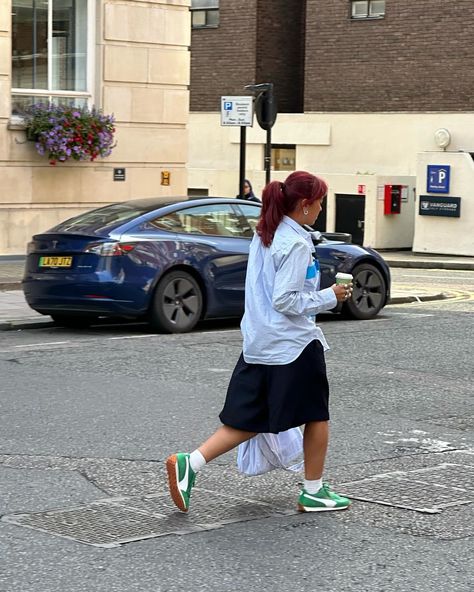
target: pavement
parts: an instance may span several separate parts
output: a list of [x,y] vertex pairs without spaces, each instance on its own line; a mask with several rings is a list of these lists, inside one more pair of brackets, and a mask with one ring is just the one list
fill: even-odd
[[[45,326],[52,323],[51,318],[37,313],[30,308],[25,301],[21,288],[21,281],[24,265],[24,257],[0,257],[0,330],[11,330],[41,326]],[[393,268],[445,269],[460,270],[474,270],[474,257],[452,256],[419,254],[408,251],[380,251],[386,262]],[[401,304],[413,302],[423,302],[444,299],[446,295],[429,286],[425,287],[418,287],[414,290],[405,288],[401,289],[393,284],[390,304]]]

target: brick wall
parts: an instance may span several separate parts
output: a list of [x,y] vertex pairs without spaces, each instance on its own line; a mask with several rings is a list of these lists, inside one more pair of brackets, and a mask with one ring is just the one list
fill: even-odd
[[471,46],[474,33],[474,0],[458,0],[451,2],[444,0],[386,0],[386,17],[379,20],[351,20],[349,14],[349,0],[307,0],[305,87],[305,111],[354,111],[363,112],[388,111],[474,111],[474,53]]
[[191,44],[191,111],[220,111],[220,97],[224,95],[244,95],[249,93],[244,90],[244,86],[255,82],[256,74],[256,53],[257,7],[256,0],[220,0],[220,22],[218,28],[193,29]]
[[250,94],[243,89],[246,84],[266,82],[274,82],[280,112],[297,112],[303,110],[304,50],[304,12],[305,0],[255,0],[220,0],[220,22],[217,28],[193,29],[191,45],[191,111],[219,111],[221,95],[235,95]]
[[272,0],[270,10],[268,0],[258,0],[257,35],[257,82],[273,82],[278,104],[279,112],[303,112],[304,50],[304,34],[305,0]]

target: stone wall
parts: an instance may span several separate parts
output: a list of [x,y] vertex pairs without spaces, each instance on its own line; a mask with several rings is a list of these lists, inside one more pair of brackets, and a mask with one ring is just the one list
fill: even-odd
[[[116,145],[111,156],[94,162],[68,162],[51,166],[45,157],[40,157],[21,129],[13,129],[10,124],[11,30],[11,2],[0,2],[0,254],[22,254],[33,233],[46,230],[61,220],[81,212],[109,202],[160,195],[186,195],[187,125],[189,109],[190,18],[189,11],[190,0],[125,0],[121,2],[102,0],[96,3],[95,88],[94,103],[108,113],[114,113],[117,122]],[[113,182],[113,167],[126,167],[126,181]],[[171,173],[171,186],[161,186],[161,173],[164,169]]]

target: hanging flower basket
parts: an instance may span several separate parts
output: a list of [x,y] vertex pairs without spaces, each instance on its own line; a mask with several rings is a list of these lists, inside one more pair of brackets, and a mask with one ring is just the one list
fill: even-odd
[[51,165],[72,159],[78,161],[88,160],[93,162],[99,157],[106,157],[110,155],[114,145],[114,117],[110,115],[105,115],[97,109],[80,108],[49,104],[38,104],[32,106],[27,113],[26,130],[27,139],[35,142],[36,149],[40,155],[47,155]]

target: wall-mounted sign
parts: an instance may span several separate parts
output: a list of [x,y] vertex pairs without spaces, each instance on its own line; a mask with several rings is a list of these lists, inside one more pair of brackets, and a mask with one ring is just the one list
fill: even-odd
[[116,181],[125,181],[126,179],[126,169],[124,168],[114,168],[113,171],[113,180]]
[[162,171],[161,174],[161,185],[165,186],[169,186],[170,184],[170,172],[168,171]]
[[450,165],[427,165],[427,193],[440,193],[444,194],[449,193],[450,181]]
[[360,184],[358,186],[358,194],[365,194],[366,192],[366,185]]
[[419,215],[451,217],[460,217],[461,198],[457,197],[444,197],[420,196],[419,211]]
[[253,124],[253,96],[232,96],[228,97],[221,97],[221,126],[236,126],[251,127]]

